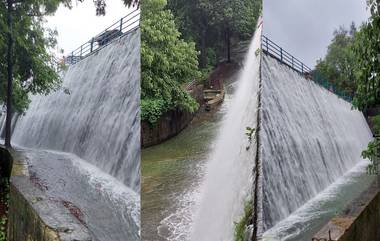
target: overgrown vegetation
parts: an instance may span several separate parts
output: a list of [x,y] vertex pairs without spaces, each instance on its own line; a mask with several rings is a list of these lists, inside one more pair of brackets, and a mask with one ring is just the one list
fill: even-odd
[[[354,104],[357,108],[366,112],[367,108],[379,105],[380,95],[380,13],[380,0],[369,0],[368,5],[371,12],[371,16],[367,22],[362,27],[357,36],[357,40],[354,49],[357,61],[356,66],[357,89],[354,100]],[[368,148],[361,154],[365,158],[369,158],[371,164],[368,168],[368,172],[371,174],[377,174],[379,173],[380,141],[379,137],[380,133],[380,117],[378,116],[372,118],[373,130],[376,137],[373,141],[369,143]]]
[[154,124],[165,112],[178,108],[192,112],[198,108],[198,104],[183,88],[184,84],[194,80],[198,80],[207,75],[211,69],[215,67],[223,55],[227,61],[231,61],[231,46],[233,42],[250,39],[254,32],[256,23],[261,10],[261,0],[239,0],[235,1],[197,0],[193,1],[181,0],[146,0],[141,2],[142,8],[142,14],[141,29],[142,33],[141,42],[142,79],[141,92],[141,120]]
[[245,203],[244,212],[244,214],[240,221],[236,223],[235,224],[235,231],[234,233],[235,241],[244,241],[245,239],[246,228],[248,223],[251,218],[253,214],[253,202],[254,201],[250,200]]
[[9,197],[9,183],[8,178],[1,178],[0,181],[0,241],[6,241],[7,239],[7,229],[8,217]]
[[175,24],[173,15],[170,10],[166,9],[166,0],[147,0],[142,2],[141,41],[141,67],[142,71],[141,76],[141,118],[153,124],[166,112],[171,109],[178,108],[192,112],[196,110],[198,105],[194,99],[182,88],[181,84],[192,81],[200,76],[200,72],[198,68],[197,53],[194,42],[183,40]]

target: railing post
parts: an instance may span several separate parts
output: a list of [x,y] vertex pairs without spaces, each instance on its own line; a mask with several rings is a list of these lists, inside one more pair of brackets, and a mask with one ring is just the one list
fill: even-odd
[[92,38],[91,41],[90,49],[90,53],[92,53],[93,52],[93,48],[94,38]]
[[302,75],[304,71],[304,66],[302,62],[301,65]]
[[292,55],[292,67],[294,70],[294,57]]
[[123,18],[121,18],[120,23],[120,32],[122,32],[123,22]]
[[268,39],[269,38],[265,37],[266,43],[267,52],[269,55],[269,48]]
[[74,62],[74,52],[72,52],[71,57],[72,55],[71,60],[71,64],[74,64],[75,60]]
[[280,48],[280,57],[282,63],[283,61],[283,50],[284,49]]
[[80,57],[82,57],[82,51],[83,45],[81,45],[80,48]]

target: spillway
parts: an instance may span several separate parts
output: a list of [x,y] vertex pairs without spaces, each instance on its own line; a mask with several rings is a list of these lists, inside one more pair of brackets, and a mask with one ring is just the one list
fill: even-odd
[[[356,176],[357,170],[349,174],[350,170],[365,165],[365,161],[361,157],[361,152],[372,138],[372,134],[362,113],[352,109],[351,104],[341,99],[331,92],[319,86],[315,83],[272,57],[264,54],[262,62],[262,119],[260,135],[261,143],[261,156],[263,179],[263,220],[264,230],[268,230],[291,215],[296,211],[306,215],[307,211],[302,211],[298,209],[314,206],[314,212],[324,213],[328,209],[322,205],[323,197],[331,196],[332,190],[351,181],[350,176]],[[297,232],[297,224],[302,226],[301,215],[288,232]],[[313,204],[309,201],[315,198],[319,201]],[[358,195],[357,190],[351,190]],[[341,196],[345,195],[342,190]],[[343,202],[342,206],[348,204]],[[310,219],[312,214],[308,213]],[[320,203],[319,209],[317,203]]]
[[69,204],[80,210],[74,216],[87,227],[94,241],[140,241],[140,107],[140,29],[138,28],[114,40],[106,46],[67,69],[62,75],[63,82],[61,89],[46,96],[31,96],[31,105],[24,115],[18,115],[13,118],[13,129],[12,140],[13,146],[20,150],[28,161],[28,168],[33,178],[43,183],[44,189],[50,200],[56,200],[60,203]]
[[32,96],[30,106],[25,115],[19,116],[15,125],[12,137],[13,142],[21,146],[62,151],[72,153],[96,166],[100,169],[113,176],[137,192],[140,192],[140,122],[139,109],[140,97],[139,93],[140,83],[140,30],[137,29],[112,43],[93,55],[68,68],[63,75],[63,88],[69,91],[60,90],[47,96]]

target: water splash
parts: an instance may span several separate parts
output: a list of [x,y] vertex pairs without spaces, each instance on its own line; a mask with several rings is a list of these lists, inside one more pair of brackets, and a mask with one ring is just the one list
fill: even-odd
[[194,223],[191,236],[191,240],[198,241],[207,240],[229,241],[233,239],[234,231],[234,222],[238,221],[242,214],[245,202],[249,197],[252,184],[252,173],[256,151],[254,142],[251,147],[247,152],[247,136],[245,135],[246,127],[256,127],[258,99],[260,55],[257,50],[260,48],[260,43],[262,28],[259,24],[252,40],[239,80],[239,85],[226,116],[223,122],[213,151],[210,157],[210,161],[207,165],[205,179],[201,188],[200,200],[196,217]]

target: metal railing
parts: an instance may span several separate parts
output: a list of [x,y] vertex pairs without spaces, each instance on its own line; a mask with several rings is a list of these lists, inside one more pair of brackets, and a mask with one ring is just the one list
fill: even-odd
[[323,75],[315,70],[313,70],[298,59],[286,51],[281,47],[272,41],[266,36],[262,35],[261,42],[262,51],[266,54],[271,56],[275,58],[292,69],[305,76],[306,78],[311,79],[317,84],[335,94],[341,98],[349,102],[352,102],[352,96],[341,90],[336,86],[323,77]]
[[266,36],[262,35],[262,48],[264,52],[279,60],[290,67],[294,70],[302,74],[309,73],[311,73],[312,70],[302,62],[286,51],[281,47],[272,41],[268,38]]
[[76,49],[71,52],[68,56],[64,57],[64,63],[68,65],[77,63],[78,62],[95,53],[101,49],[106,46],[115,39],[131,32],[138,28],[139,28],[140,18],[140,9],[136,9],[110,26],[100,33]]

